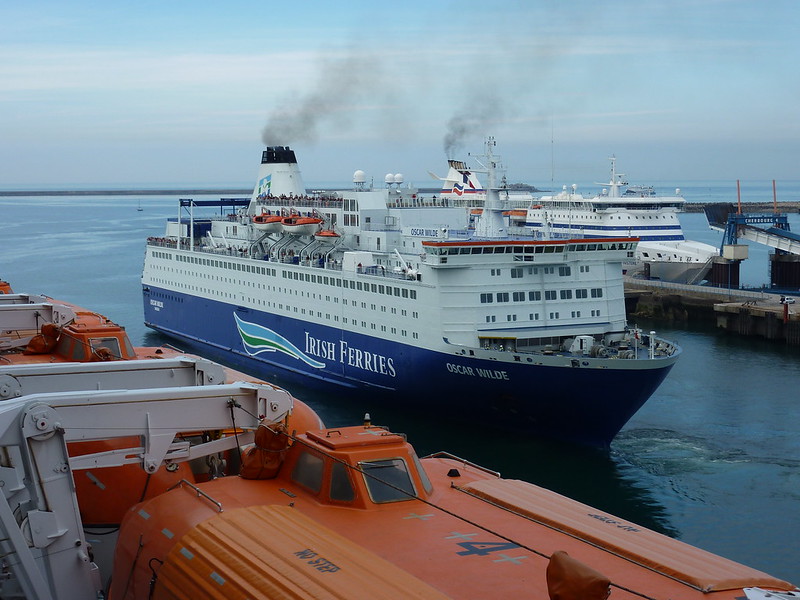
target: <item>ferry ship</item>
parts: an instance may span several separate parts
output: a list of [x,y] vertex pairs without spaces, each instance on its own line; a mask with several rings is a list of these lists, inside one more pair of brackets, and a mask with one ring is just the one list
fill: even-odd
[[678,188],[673,196],[659,196],[651,186],[629,186],[615,168],[616,157],[611,157],[611,177],[602,190],[600,194],[588,198],[577,192],[576,186],[564,187],[559,194],[542,196],[533,200],[524,217],[524,227],[549,238],[640,238],[634,259],[623,264],[627,275],[683,283],[698,283],[704,280],[711,268],[713,258],[719,254],[718,249],[710,245],[685,238],[678,216],[685,201]]
[[[660,385],[681,352],[675,344],[627,325],[621,264],[636,251],[636,237],[608,239],[542,239],[508,234],[509,191],[498,185],[499,158],[493,154],[494,140],[488,140],[485,169],[489,184],[481,199],[467,190],[461,197],[424,194],[404,183],[402,174],[387,174],[381,188],[368,185],[364,171],[355,171],[353,189],[333,192],[307,192],[293,149],[269,146],[263,153],[254,192],[249,199],[182,200],[179,217],[168,221],[165,235],[147,240],[142,280],[146,326],[200,346],[260,375],[271,372],[296,375],[306,385],[348,392],[367,391],[369,399],[604,447]],[[198,213],[209,206],[224,213],[212,218]]]

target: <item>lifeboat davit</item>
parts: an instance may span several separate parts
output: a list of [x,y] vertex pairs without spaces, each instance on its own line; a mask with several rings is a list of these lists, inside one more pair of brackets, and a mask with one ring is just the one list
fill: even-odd
[[282,223],[283,218],[279,215],[261,214],[253,217],[253,223],[256,229],[269,233],[275,233],[281,231],[283,226]]
[[319,218],[299,216],[294,215],[282,218],[282,225],[284,232],[288,233],[292,235],[303,236],[313,235],[319,227],[323,220]]
[[333,243],[340,238],[339,234],[332,230],[326,230],[320,230],[315,233],[314,236],[317,240],[326,243]]

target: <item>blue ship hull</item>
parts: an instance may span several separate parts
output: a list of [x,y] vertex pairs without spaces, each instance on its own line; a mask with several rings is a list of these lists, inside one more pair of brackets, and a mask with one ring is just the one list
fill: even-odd
[[343,392],[355,396],[368,392],[372,406],[378,399],[394,406],[474,422],[606,448],[622,427],[655,391],[674,364],[674,360],[649,360],[644,368],[613,368],[609,365],[643,361],[610,361],[602,368],[591,368],[590,361],[573,360],[569,367],[521,362],[500,362],[452,352],[430,350],[208,299],[148,286],[144,288],[145,325],[168,336],[176,337],[266,380],[278,373],[283,377],[299,379],[306,388]]

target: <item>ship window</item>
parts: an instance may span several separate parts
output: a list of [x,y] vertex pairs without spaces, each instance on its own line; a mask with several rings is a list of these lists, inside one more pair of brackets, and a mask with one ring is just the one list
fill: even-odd
[[530,291],[528,294],[528,299],[531,301],[540,301],[541,299],[541,291]]
[[511,271],[511,278],[521,278],[523,275],[523,269],[518,267],[519,268],[512,268]]
[[309,452],[302,452],[298,458],[292,473],[292,480],[316,493],[321,489],[323,469],[323,459]]
[[603,296],[603,289],[601,288],[592,288],[591,291],[591,297],[594,298],[599,298]]
[[410,500],[415,496],[415,490],[406,465],[401,458],[389,459],[365,462],[360,462],[359,466],[363,473],[370,497],[374,503],[383,503]]
[[520,302],[525,300],[525,293],[521,291],[517,292],[512,292],[512,297],[513,301],[520,301]]
[[330,497],[332,500],[348,502],[353,500],[355,495],[352,484],[347,473],[348,469],[344,464],[334,461],[331,472]]
[[491,293],[481,293],[480,295],[480,299],[481,303],[491,303],[493,300],[493,294]]
[[559,269],[559,276],[570,276],[571,274],[571,267],[567,266],[560,266]]
[[571,299],[572,297],[572,290],[568,289],[566,289],[560,291],[560,295],[561,299]]

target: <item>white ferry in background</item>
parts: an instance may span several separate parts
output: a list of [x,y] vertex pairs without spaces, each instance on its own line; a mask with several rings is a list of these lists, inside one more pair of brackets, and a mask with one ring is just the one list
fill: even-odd
[[[353,190],[307,193],[292,149],[272,146],[264,151],[252,198],[209,201],[182,200],[181,216],[168,222],[165,237],[148,238],[142,278],[146,326],[200,346],[261,375],[275,373],[295,375],[304,385],[353,392],[366,391],[370,400],[548,435],[604,447],[653,393],[679,357],[680,349],[670,342],[627,326],[621,264],[633,256],[637,242],[635,238],[542,240],[508,234],[509,193],[495,184],[498,160],[487,143],[487,190],[456,197],[423,194],[402,182],[402,175],[387,175],[383,188],[368,188],[364,172],[355,171]],[[288,217],[316,220],[316,230],[286,231]],[[203,206],[228,207],[231,214],[213,217],[195,215]],[[268,227],[269,216],[280,216],[283,227]]]
[[565,186],[560,193],[534,199],[525,216],[524,227],[547,238],[617,238],[636,237],[640,240],[635,256],[635,260],[624,265],[627,275],[684,283],[698,283],[704,280],[719,250],[712,245],[685,239],[678,215],[685,202],[678,188],[673,196],[659,196],[651,186],[629,186],[615,170],[615,158],[611,157],[611,179],[599,195],[587,198],[578,193],[574,185],[569,189]]

